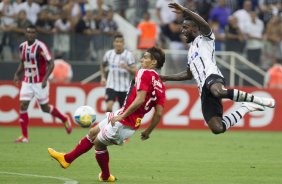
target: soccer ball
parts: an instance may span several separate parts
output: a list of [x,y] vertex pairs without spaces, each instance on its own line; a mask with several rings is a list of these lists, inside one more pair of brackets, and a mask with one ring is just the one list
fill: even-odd
[[74,116],[75,123],[79,125],[84,128],[90,127],[94,122],[96,119],[96,113],[94,109],[92,107],[88,106],[81,106],[76,109]]

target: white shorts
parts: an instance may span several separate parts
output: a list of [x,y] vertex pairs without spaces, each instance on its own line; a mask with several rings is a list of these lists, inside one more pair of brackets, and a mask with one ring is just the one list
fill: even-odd
[[20,92],[20,101],[29,101],[35,96],[40,104],[45,104],[49,102],[49,85],[48,81],[46,87],[42,89],[42,83],[30,83],[22,82],[22,86]]
[[[107,117],[102,121],[99,124],[100,131],[97,136],[99,141],[106,145],[112,145],[114,144],[119,145],[123,144],[124,140],[132,136],[135,132],[135,130],[128,126],[126,126],[119,122],[116,122],[114,126],[113,127],[111,123],[109,123],[109,116],[111,116],[114,114],[113,113],[107,113],[106,115]],[[119,112],[117,111],[114,113],[116,115]]]

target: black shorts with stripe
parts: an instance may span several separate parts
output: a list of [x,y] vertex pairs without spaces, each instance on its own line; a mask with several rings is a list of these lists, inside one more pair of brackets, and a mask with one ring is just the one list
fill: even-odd
[[115,91],[115,90],[110,88],[106,88],[106,102],[111,101],[118,101],[121,108],[123,104],[127,94],[127,92],[123,92]]
[[211,118],[215,116],[220,117],[222,117],[223,113],[223,109],[222,102],[221,98],[214,97],[211,92],[210,89],[211,85],[215,83],[221,83],[225,86],[225,82],[224,78],[218,75],[212,74],[205,80],[205,83],[203,87],[202,86],[201,101],[202,111],[204,118],[207,124]]

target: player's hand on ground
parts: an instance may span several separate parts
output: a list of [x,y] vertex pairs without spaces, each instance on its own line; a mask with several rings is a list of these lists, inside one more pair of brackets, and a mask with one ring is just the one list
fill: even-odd
[[178,14],[180,14],[184,12],[186,8],[181,5],[177,3],[169,3],[168,6],[170,8],[175,9],[171,11]]
[[149,139],[149,133],[145,131],[143,132],[141,132],[141,138],[142,140],[146,140]]
[[47,85],[47,80],[43,80],[42,85],[42,89],[44,89]]
[[113,117],[108,121],[112,124],[113,127],[116,121],[117,122],[123,120],[123,116],[122,115],[118,115]]
[[100,83],[103,87],[104,86],[106,85],[106,78],[102,77]]

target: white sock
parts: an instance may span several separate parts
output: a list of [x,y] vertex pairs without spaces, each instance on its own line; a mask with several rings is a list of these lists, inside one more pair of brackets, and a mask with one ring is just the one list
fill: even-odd
[[226,129],[226,130],[233,126],[241,120],[249,111],[246,107],[240,107],[239,109],[234,112],[231,113],[227,115],[223,116],[222,121],[223,124],[224,122]]

